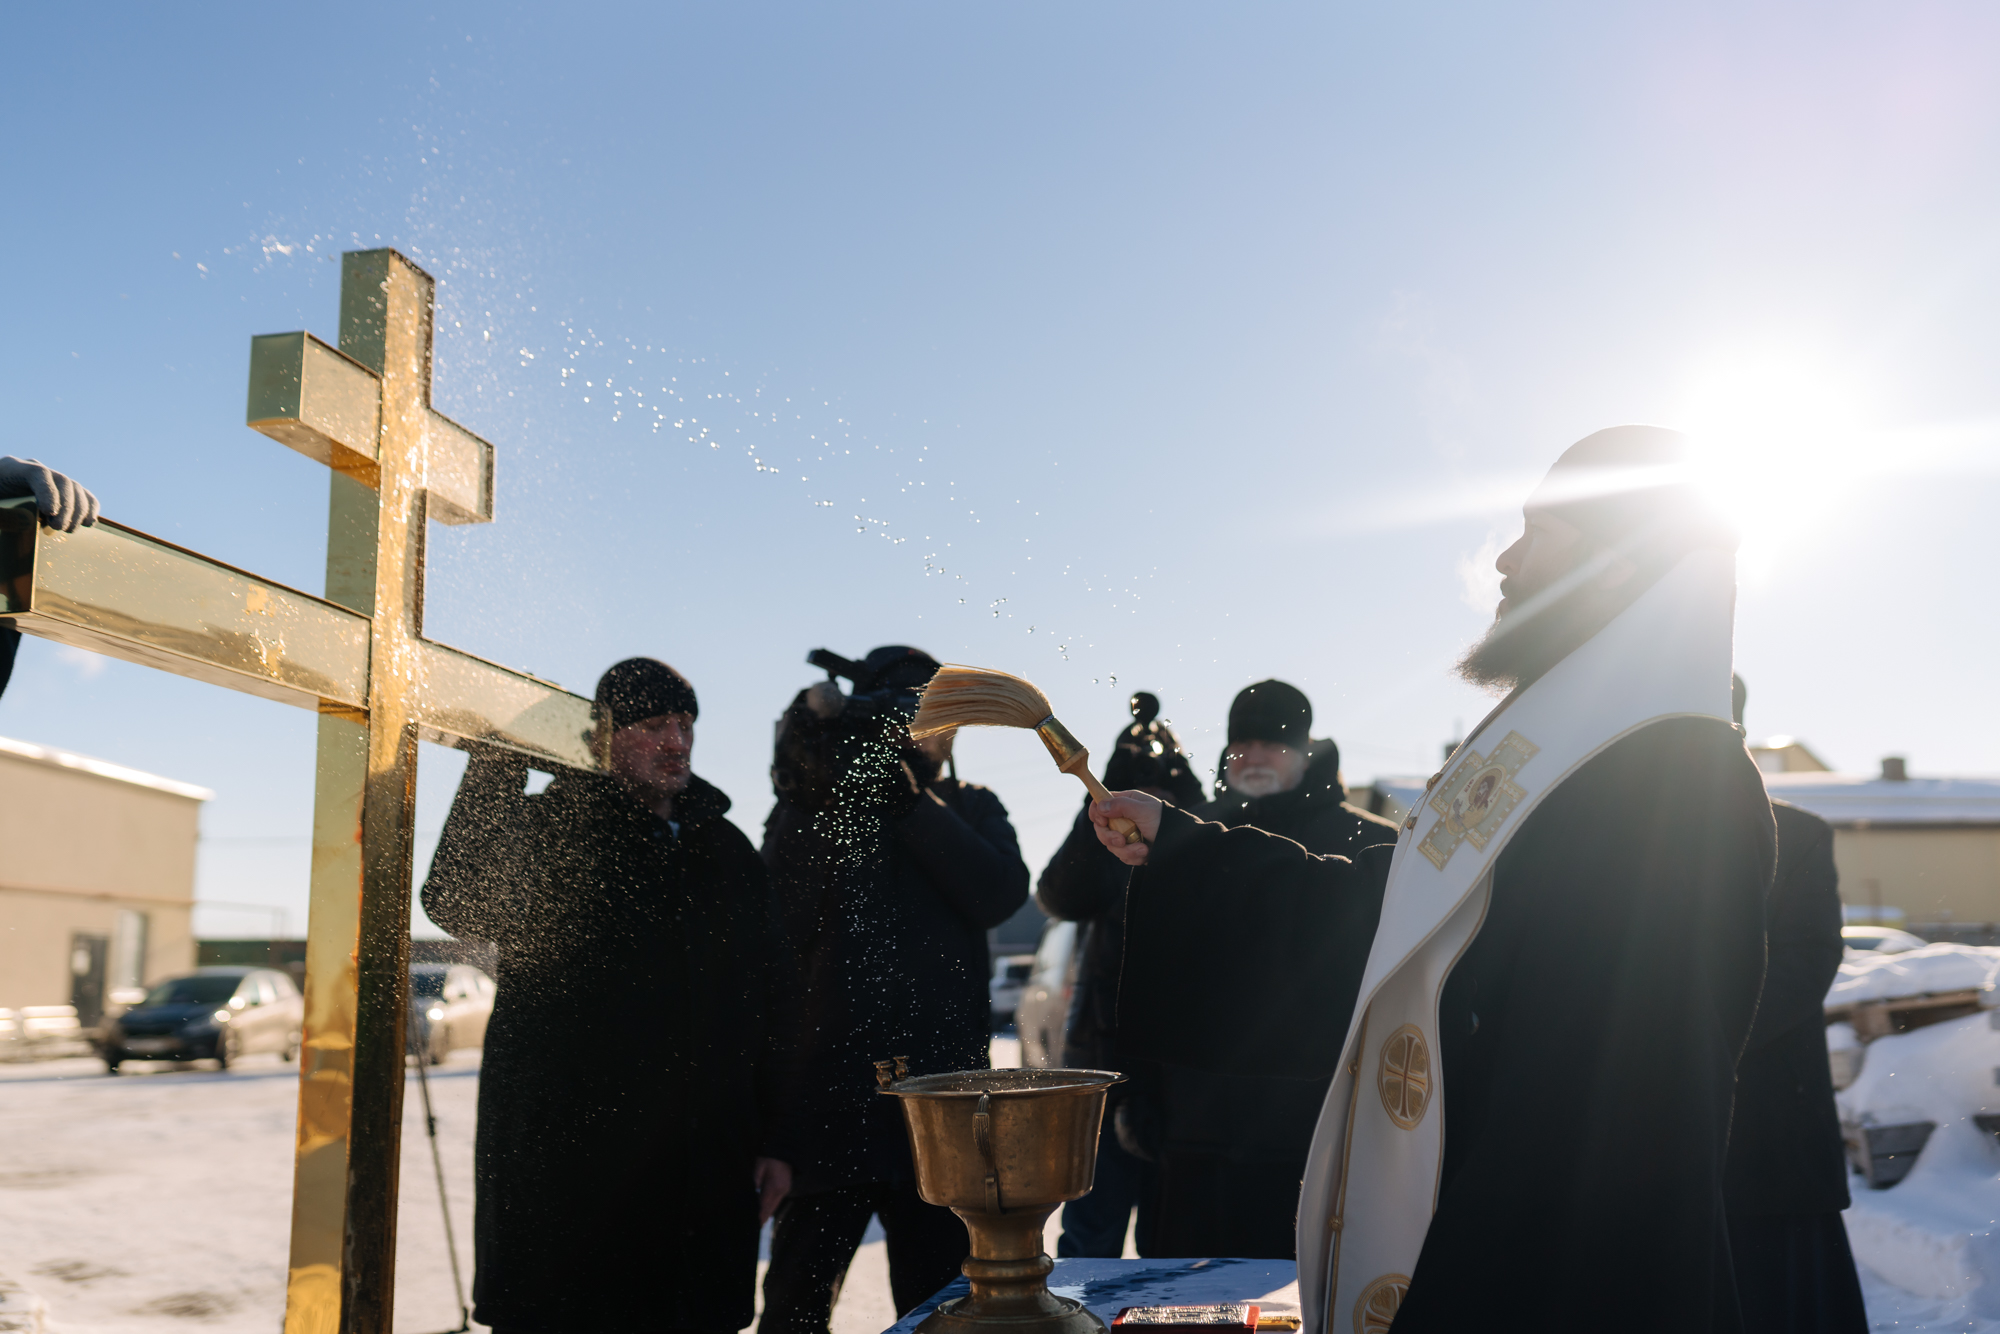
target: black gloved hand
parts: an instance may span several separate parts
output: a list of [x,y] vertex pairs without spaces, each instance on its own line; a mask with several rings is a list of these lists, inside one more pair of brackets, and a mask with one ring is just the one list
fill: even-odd
[[72,533],[77,527],[94,525],[99,515],[99,504],[94,494],[66,475],[56,472],[37,460],[0,456],[0,499],[32,495],[37,499],[40,519],[46,527]]
[[521,752],[476,739],[462,739],[457,745],[468,754],[467,768],[461,782],[461,790],[473,789],[483,794],[492,793],[520,796],[526,784],[530,766],[529,758]]

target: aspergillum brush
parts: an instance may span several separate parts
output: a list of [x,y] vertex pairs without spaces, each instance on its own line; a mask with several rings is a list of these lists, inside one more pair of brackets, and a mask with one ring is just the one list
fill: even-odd
[[[1031,682],[1006,672],[947,664],[932,677],[923,694],[909,733],[916,740],[966,726],[996,726],[1033,730],[1042,740],[1061,771],[1076,776],[1096,800],[1108,800],[1110,793],[1090,770],[1088,749],[1055,717],[1047,697]],[[1111,822],[1113,828],[1124,835],[1128,844],[1142,841],[1135,823],[1119,817]]]

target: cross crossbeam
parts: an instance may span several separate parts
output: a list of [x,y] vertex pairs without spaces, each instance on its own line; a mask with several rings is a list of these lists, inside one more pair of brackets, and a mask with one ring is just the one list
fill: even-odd
[[589,702],[548,682],[425,639],[421,629],[426,522],[483,523],[493,520],[494,448],[432,407],[430,397],[434,280],[393,249],[344,254],[338,348],[300,331],[253,338],[246,423],[331,469],[325,596],[317,598],[108,520],[64,535],[40,528],[32,501],[0,503],[0,625],[319,713],[310,909],[286,1334],[390,1334],[407,995],[416,740],[485,742],[515,749],[554,767],[600,768],[602,733]]

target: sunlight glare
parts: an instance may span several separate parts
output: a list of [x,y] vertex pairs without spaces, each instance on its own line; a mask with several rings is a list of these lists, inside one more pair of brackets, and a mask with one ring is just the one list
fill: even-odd
[[1877,470],[1882,439],[1870,429],[1869,385],[1861,374],[1836,369],[1797,353],[1765,349],[1730,353],[1714,358],[1693,377],[1680,420],[1693,441],[1695,466],[1717,507],[1736,521],[1743,536],[1742,558],[1749,567],[1766,566],[1803,531],[1826,518],[1869,472]]

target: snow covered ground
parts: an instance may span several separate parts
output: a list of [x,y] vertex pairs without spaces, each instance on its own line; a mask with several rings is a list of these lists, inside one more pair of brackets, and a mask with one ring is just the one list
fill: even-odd
[[[51,1334],[275,1334],[283,1306],[296,1083],[294,1067],[253,1057],[229,1073],[156,1067],[113,1078],[89,1059],[0,1066],[0,1277],[21,1283],[47,1300]],[[402,1334],[434,1334],[459,1323],[437,1193],[414,1077],[407,1093],[395,1328]],[[431,1075],[446,1182],[466,1278],[470,1280],[471,1148],[478,1077],[477,1054],[462,1051]],[[2000,1334],[2000,1318],[1977,1310],[1976,1294],[1923,1296],[1863,1275],[1875,1328]],[[880,1232],[873,1229],[852,1270],[834,1321],[835,1334],[878,1334],[894,1322]],[[1873,1218],[1898,1197],[1915,1205],[1919,1176],[1859,1201]],[[1950,1196],[1964,1176],[1939,1157],[1940,1189]],[[1005,1038],[995,1043],[995,1064],[1017,1064],[1016,1048]],[[2000,1208],[2000,1187],[1990,1166],[1984,1180]]]
[[[283,1311],[297,1086],[296,1068],[273,1057],[248,1057],[229,1073],[138,1064],[114,1079],[89,1058],[0,1066],[0,1282],[10,1278],[46,1301],[51,1334],[276,1334]],[[455,1329],[460,1321],[415,1074],[406,1090],[395,1329],[401,1334],[428,1334]],[[472,1147],[478,1079],[478,1053],[462,1050],[429,1074],[445,1178],[465,1281],[471,1280]],[[834,1334],[879,1334],[895,1322],[882,1233],[873,1225],[849,1273],[833,1323]],[[1016,1045],[996,1039],[995,1063],[1019,1064]]]

